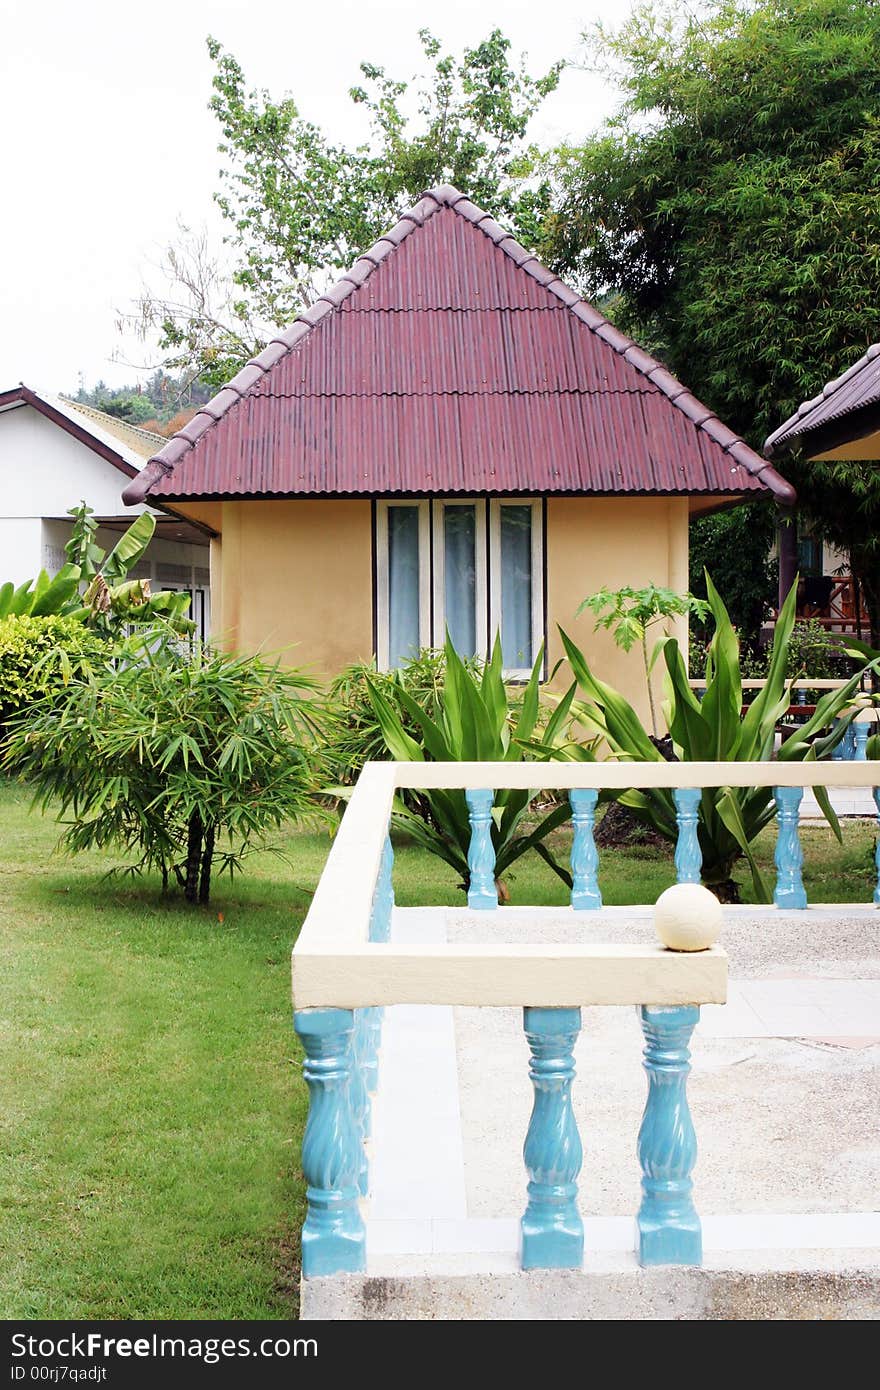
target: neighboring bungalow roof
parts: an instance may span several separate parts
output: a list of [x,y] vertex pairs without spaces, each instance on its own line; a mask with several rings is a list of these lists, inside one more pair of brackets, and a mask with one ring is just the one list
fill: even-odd
[[433,188],[330,289],[273,341],[160,450],[122,494],[127,503],[164,498],[410,494],[527,493],[772,494],[789,504],[795,490],[661,365],[627,338],[455,188]]
[[880,424],[880,408],[866,415],[866,408],[880,405],[880,343],[876,343],[849,369],[826,385],[818,396],[801,404],[796,412],[765,440],[764,452],[769,457],[786,447],[801,444],[809,453],[814,441],[819,447],[832,441],[831,426],[841,421],[841,428],[833,431],[835,442],[839,444],[846,438],[851,440],[877,429]]
[[101,429],[119,440],[135,452],[141,460],[146,460],[155,455],[156,451],[165,441],[166,436],[118,418],[87,404],[62,397],[60,401],[61,405],[89,419]]
[[75,437],[130,478],[136,478],[145,461],[164,441],[162,436],[130,426],[105,413],[44,392],[37,392],[23,383],[0,394],[0,412],[28,405]]

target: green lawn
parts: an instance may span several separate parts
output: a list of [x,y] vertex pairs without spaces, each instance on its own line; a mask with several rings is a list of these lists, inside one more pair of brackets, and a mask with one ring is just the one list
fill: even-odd
[[[289,1017],[289,952],[329,847],[326,834],[291,834],[288,863],[263,855],[243,880],[218,882],[212,908],[198,911],[161,899],[156,881],[103,879],[113,859],[90,853],[71,861],[52,856],[57,826],[28,812],[28,797],[22,789],[0,781],[0,892],[2,1136],[0,1151],[0,1316],[8,1318],[284,1318],[296,1313],[297,1235],[305,1198],[297,1162],[306,1101]],[[842,850],[825,829],[804,831],[808,890],[813,900],[870,900],[873,884],[871,827],[848,826]],[[661,852],[604,853],[601,884],[609,904],[651,900],[673,880],[671,860]],[[411,847],[399,846],[395,874],[397,899],[404,904],[462,902],[450,870]],[[509,875],[513,902],[562,903],[565,891],[537,858]],[[772,837],[761,845],[762,858],[772,863]]]

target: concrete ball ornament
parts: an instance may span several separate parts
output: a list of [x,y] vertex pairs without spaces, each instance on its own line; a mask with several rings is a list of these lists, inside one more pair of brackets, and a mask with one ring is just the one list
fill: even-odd
[[676,884],[664,891],[657,900],[654,912],[655,928],[658,938],[669,949],[688,952],[705,950],[714,944],[719,936],[722,923],[722,909],[719,900],[706,888],[698,884]]

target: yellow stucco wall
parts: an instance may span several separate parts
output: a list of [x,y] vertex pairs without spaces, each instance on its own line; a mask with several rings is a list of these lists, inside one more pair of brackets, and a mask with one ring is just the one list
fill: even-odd
[[[222,503],[222,537],[211,543],[213,629],[229,645],[243,651],[274,652],[292,647],[290,662],[311,666],[317,674],[331,675],[348,663],[371,657],[373,636],[371,507],[369,501],[319,499]],[[601,677],[624,692],[647,718],[647,708],[640,654],[620,652],[608,633],[594,634],[591,615],[574,616],[581,599],[600,587],[641,586],[653,581],[682,593],[687,587],[688,498],[549,498],[546,509],[547,628],[550,667],[562,655],[557,622],[578,642]],[[680,624],[679,636],[686,639],[686,625]]]
[[219,593],[219,614],[212,626],[223,642],[241,651],[286,652],[292,664],[307,666],[320,676],[332,675],[351,662],[370,659],[372,647],[372,550],[370,501],[317,499],[223,503],[221,545],[212,545],[212,602]]
[[[688,498],[620,498],[552,498],[547,500],[547,618],[549,663],[551,670],[563,651],[556,624],[560,624],[579,646],[598,676],[627,696],[645,720],[649,714],[641,654],[636,649],[627,654],[616,647],[610,632],[593,632],[595,618],[588,612],[574,617],[583,598],[601,588],[642,587],[652,582],[684,593],[688,584]],[[679,620],[673,630],[683,644],[687,639],[687,624]],[[554,680],[557,687],[566,682],[567,666]],[[660,696],[659,672],[654,691]]]

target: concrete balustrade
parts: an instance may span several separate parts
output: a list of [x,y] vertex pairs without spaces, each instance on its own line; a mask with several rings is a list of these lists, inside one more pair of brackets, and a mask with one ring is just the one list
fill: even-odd
[[[584,1006],[635,1005],[644,1035],[648,1092],[638,1145],[643,1195],[637,1218],[637,1253],[642,1265],[700,1263],[700,1226],[691,1195],[696,1142],[686,1094],[691,1038],[702,1004],[726,1001],[727,956],[715,942],[721,914],[717,900],[700,887],[699,804],[705,786],[771,786],[778,813],[776,904],[806,909],[797,816],[803,786],[874,787],[870,762],[825,763],[367,764],[350,799],[293,955],[294,1022],[305,1052],[304,1072],[312,1099],[301,1159],[308,1186],[308,1213],[302,1238],[305,1278],[366,1269],[362,1200],[368,1193],[372,1101],[381,1068],[381,1026],[385,1006],[415,1004],[522,1007],[535,1103],[524,1144],[525,1208],[520,1225],[523,1268],[577,1268],[583,1259],[583,1230],[576,1201],[582,1149],[570,1100],[575,1078],[573,1054]],[[573,812],[572,907],[576,914],[601,905],[593,825],[599,790],[668,788],[674,792],[678,826],[676,869],[680,884],[663,895],[657,907],[658,943],[647,944],[417,943],[393,939],[393,857],[388,833],[393,797],[399,788],[465,789],[472,824],[469,907],[498,912],[491,830],[493,793],[500,787],[566,790]],[[880,848],[874,902],[880,905]],[[880,821],[880,789],[873,790]]]

